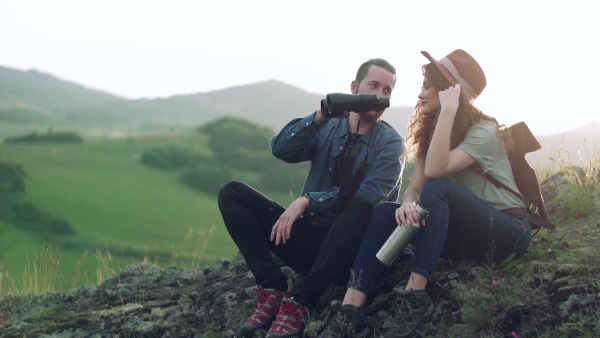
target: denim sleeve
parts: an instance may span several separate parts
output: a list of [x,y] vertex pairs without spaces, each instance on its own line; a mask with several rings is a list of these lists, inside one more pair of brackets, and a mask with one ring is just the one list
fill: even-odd
[[331,187],[328,191],[322,192],[307,192],[305,195],[312,200],[310,204],[309,212],[314,213],[328,211],[334,211],[334,203],[339,191],[340,187]]
[[381,140],[382,146],[378,147],[377,152],[366,176],[359,188],[357,193],[366,196],[376,205],[384,200],[397,199],[398,190],[402,181],[400,175],[402,167],[400,157],[404,149],[402,137],[387,137]]
[[297,163],[310,160],[317,141],[315,136],[324,125],[314,121],[314,113],[303,118],[298,118],[294,119],[284,126],[280,132],[271,139],[270,146],[272,153],[275,157],[289,163]]
[[[375,147],[376,153],[372,157],[372,161],[363,181],[359,187],[357,194],[361,194],[367,196],[375,205],[383,201],[390,200],[395,201],[398,197],[398,189],[400,188],[401,180],[400,174],[401,170],[400,156],[404,150],[403,145],[403,140],[399,137],[390,137],[382,138],[380,146]],[[339,187],[334,187],[324,192],[307,192],[306,196],[312,199],[309,212],[313,213],[327,211],[334,211],[334,204],[339,191]]]

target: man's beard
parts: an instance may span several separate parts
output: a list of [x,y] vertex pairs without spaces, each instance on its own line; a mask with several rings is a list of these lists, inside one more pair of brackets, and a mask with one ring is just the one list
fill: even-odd
[[358,114],[361,116],[361,120],[364,122],[372,123],[376,123],[381,117],[384,111],[378,112],[371,111],[364,114]]

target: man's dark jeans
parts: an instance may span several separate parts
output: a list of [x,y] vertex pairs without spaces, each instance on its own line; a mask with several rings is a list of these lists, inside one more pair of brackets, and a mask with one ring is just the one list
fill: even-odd
[[227,230],[243,256],[258,285],[288,278],[271,258],[271,252],[292,268],[304,276],[291,291],[291,295],[303,305],[311,307],[316,304],[329,284],[333,282],[345,283],[349,277],[351,268],[374,206],[369,199],[359,194],[350,201],[345,209],[329,227],[317,227],[312,225],[309,219],[301,217],[295,222],[288,240],[277,245],[270,241],[271,229],[286,209],[253,188],[242,182],[232,180],[220,189],[218,203]]

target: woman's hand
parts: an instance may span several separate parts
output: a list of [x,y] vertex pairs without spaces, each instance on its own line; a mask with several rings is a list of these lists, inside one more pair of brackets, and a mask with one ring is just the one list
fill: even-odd
[[[396,209],[395,217],[398,225],[405,226],[411,226],[417,223],[419,219],[418,214],[416,210],[416,205],[413,203],[403,203],[400,207]],[[425,219],[421,220],[421,225],[425,227]]]
[[300,216],[308,207],[309,203],[308,197],[302,196],[293,202],[285,212],[281,215],[273,227],[271,232],[270,241],[275,240],[275,244],[278,245],[281,241],[284,245],[290,237],[291,229],[295,222]]
[[445,90],[439,92],[439,100],[441,108],[441,112],[447,111],[451,111],[456,112],[458,108],[459,104],[460,89],[460,84],[456,84],[455,86],[452,86]]
[[425,163],[424,175],[429,179],[442,177],[454,171],[454,165],[450,160],[450,155],[451,135],[459,104],[460,90],[460,85],[458,84],[438,93],[441,108],[437,123],[435,127],[427,153]]

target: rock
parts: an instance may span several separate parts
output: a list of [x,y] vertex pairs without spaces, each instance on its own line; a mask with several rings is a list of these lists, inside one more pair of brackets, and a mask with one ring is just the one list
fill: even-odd
[[[238,337],[240,327],[249,314],[256,296],[254,280],[242,257],[238,255],[231,260],[222,260],[198,270],[160,267],[150,263],[141,263],[127,266],[120,275],[106,279],[99,287],[84,286],[63,292],[52,292],[42,295],[8,295],[0,299],[0,337],[57,337],[68,338],[93,337]],[[577,225],[585,231],[581,238],[572,239],[573,233],[562,233],[563,226],[559,223],[555,234],[546,231],[535,237],[527,255],[517,264],[504,264],[442,259],[428,286],[428,292],[435,306],[434,318],[424,327],[424,334],[432,337],[515,336],[591,336],[600,331],[598,314],[600,310],[600,266],[597,242],[600,232],[597,219],[592,219],[589,226],[579,220]],[[384,270],[368,298],[365,312],[375,337],[385,331],[394,315],[395,299],[391,289],[406,282],[412,260],[411,256],[404,256],[391,267]],[[328,311],[328,304],[335,299],[342,300],[346,286],[331,284],[312,312],[304,337],[315,337]],[[553,176],[542,184],[543,195],[550,196],[567,183],[563,176]],[[284,265],[282,270],[294,281],[302,277]],[[255,334],[260,338],[266,333],[262,330]]]
[[[97,288],[84,286],[64,292],[53,292],[43,295],[10,295],[0,299],[0,312],[4,321],[0,327],[0,337],[121,337],[125,336],[148,337],[239,337],[238,330],[250,312],[256,293],[250,289],[255,285],[240,255],[231,261],[222,261],[201,270],[173,268],[164,269],[149,263],[130,265],[119,275],[108,279]],[[558,321],[570,321],[582,314],[583,309],[598,308],[598,290],[585,285],[584,281],[576,283],[568,277],[577,267],[565,264],[540,282],[531,284],[532,293],[547,294],[542,303],[517,306],[507,310],[506,324],[517,330],[528,324],[539,326]],[[443,260],[427,290],[436,306],[433,320],[427,327],[428,332],[437,333],[434,324],[443,320],[452,336],[465,336],[468,325],[463,322],[456,299],[451,294],[480,274],[481,264],[462,260],[459,264]],[[369,298],[365,312],[375,333],[383,333],[393,317],[394,298],[391,289],[402,282],[402,277],[409,274],[411,259],[405,258],[385,270]],[[335,284],[330,286],[313,312],[313,317],[305,336],[314,337],[328,311],[328,305],[332,299],[342,299],[346,288]],[[284,270],[293,278],[299,278],[286,266]],[[260,331],[257,336],[262,336],[266,332]],[[589,292],[580,292],[587,287]]]

